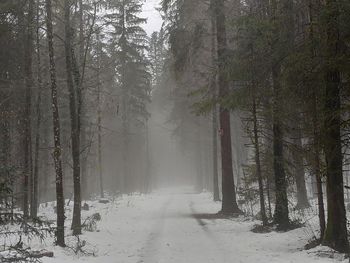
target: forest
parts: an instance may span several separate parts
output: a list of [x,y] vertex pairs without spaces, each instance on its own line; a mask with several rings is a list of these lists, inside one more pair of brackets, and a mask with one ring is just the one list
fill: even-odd
[[[0,5],[0,262],[88,262],[152,263],[301,262],[348,262],[350,258],[349,236],[350,190],[350,2],[346,0],[1,0]],[[155,19],[159,26],[149,24],[149,19]]]

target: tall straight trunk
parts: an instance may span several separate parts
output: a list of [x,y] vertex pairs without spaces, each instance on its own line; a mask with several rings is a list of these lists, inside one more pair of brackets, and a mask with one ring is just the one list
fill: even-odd
[[[1,98],[8,98],[3,100],[0,106],[0,112],[2,113],[0,117],[0,160],[2,168],[0,171],[0,178],[6,180],[10,178],[11,152],[11,148],[12,144],[11,135],[10,115],[11,109],[11,102],[9,96],[9,91],[0,90],[0,94]],[[14,217],[14,187],[14,183],[12,180],[8,186],[10,188],[11,192],[7,194],[3,193],[1,194],[5,194],[5,202],[11,206],[10,219],[12,225]]]
[[314,165],[313,163],[314,168],[314,172],[316,179],[317,190],[318,208],[318,213],[320,228],[320,239],[322,239],[324,235],[326,226],[325,217],[324,201],[323,194],[322,180],[321,175],[320,146],[319,137],[320,139],[319,130],[319,122],[317,114],[317,99],[316,94],[317,93],[313,92],[313,130],[314,152]]
[[[40,191],[39,192],[39,200],[41,201],[45,200],[46,201],[49,195],[49,192],[51,195],[50,186],[51,174],[49,171],[51,165],[50,164],[50,157],[51,157],[47,150],[45,150],[45,152],[40,159],[40,163],[42,164],[42,174],[45,175],[40,178],[42,180],[39,180],[40,184],[39,188],[41,187]],[[48,146],[49,139],[51,134],[49,130],[45,129],[43,129],[41,135],[43,144]]]
[[[88,129],[87,129],[85,121],[85,117],[84,119],[82,115],[81,121],[82,119],[81,129],[80,127],[81,140],[81,144],[80,142],[81,148],[81,196],[82,200],[87,199],[89,194],[88,191],[88,187],[89,187],[87,175],[88,175],[88,166],[87,164],[90,147],[87,136]],[[81,112],[85,112],[84,110]],[[84,113],[81,114],[84,115]]]
[[41,115],[41,100],[42,86],[41,65],[40,42],[40,34],[39,36],[40,30],[40,16],[39,12],[40,4],[39,0],[38,0],[36,6],[37,4],[36,25],[36,38],[37,60],[37,67],[38,71],[37,75],[38,91],[36,106],[36,117],[37,115],[35,142],[34,164],[33,177],[33,187],[32,191],[33,191],[32,197],[31,208],[31,217],[33,218],[37,217],[37,212],[39,203],[38,199],[39,181],[39,155],[40,141]]
[[281,105],[281,94],[280,96],[281,89],[279,77],[280,77],[280,70],[281,70],[279,65],[275,65],[272,70],[273,80],[274,103],[273,110],[273,165],[275,181],[275,198],[276,202],[275,204],[274,221],[280,230],[284,230],[288,228],[290,223],[289,218],[289,214],[287,192],[287,183],[284,165],[283,140],[283,135],[281,119]]
[[[220,104],[220,127],[221,151],[222,173],[222,208],[221,212],[225,214],[241,213],[237,203],[236,196],[232,165],[231,131],[230,122],[230,110]],[[227,96],[229,92],[229,84],[227,79],[226,68],[227,45],[226,32],[226,24],[224,0],[214,0],[214,13],[216,24],[217,50],[218,70],[219,99]]]
[[72,225],[73,235],[77,235],[81,234],[81,206],[80,171],[80,139],[77,98],[77,91],[74,85],[72,74],[74,69],[73,67],[72,56],[72,31],[70,23],[70,0],[65,0],[64,5],[65,36],[65,59],[66,63],[67,85],[69,93],[70,118],[71,122],[71,144],[73,164],[73,179],[74,197],[73,214]]
[[26,219],[29,215],[29,202],[32,191],[33,186],[32,173],[32,150],[31,143],[32,145],[31,130],[31,103],[32,89],[34,85],[32,66],[33,43],[34,13],[34,0],[29,0],[28,5],[28,9],[26,31],[26,36],[24,54],[24,59],[25,87],[26,85],[25,94],[25,100],[24,123],[24,140],[23,144],[24,148],[24,196],[23,200],[24,216]]
[[[216,38],[215,40],[216,32],[215,28],[216,26],[214,13],[211,16],[211,34],[212,32],[211,41],[211,54],[213,66],[213,75],[211,81],[212,97],[214,104],[212,112],[212,149],[213,155],[212,153],[213,163],[213,197],[214,201],[220,201],[219,179],[218,164],[218,115],[217,104],[216,99],[217,101],[217,80],[216,73],[217,69],[216,64]],[[210,12],[214,12],[212,5]]]
[[[272,183],[274,175],[273,174],[273,169],[271,173],[267,173],[266,176],[266,193],[268,208],[268,215],[269,219],[273,219],[272,203],[272,199],[273,191]],[[262,100],[263,112],[265,113],[263,117],[264,121],[263,124],[265,125],[264,129],[268,131],[272,131],[273,127],[273,123],[272,119],[273,119],[271,112],[272,108],[269,104],[269,99],[265,98]],[[263,156],[273,156],[273,142],[272,138],[266,138],[265,136],[264,141],[264,145],[266,145],[266,147],[262,155]],[[265,157],[267,164],[269,167],[271,164],[269,158]],[[273,162],[272,164],[272,168],[273,168]]]
[[[87,190],[88,186],[87,181],[88,183],[87,176],[87,169],[88,151],[86,147],[88,143],[87,140],[86,113],[83,96],[83,89],[82,85],[83,79],[83,75],[80,79],[80,74],[78,74],[79,79],[79,83],[76,84],[80,92],[78,92],[78,104],[79,102],[78,108],[78,112],[80,120],[80,126],[79,130],[81,139],[80,147],[84,149],[81,155],[81,194],[82,198],[87,198]],[[79,68],[78,68],[80,72],[84,71],[85,63],[84,54],[85,46],[84,33],[83,4],[83,0],[79,0],[79,10],[78,14],[79,22],[79,58],[78,62]],[[75,70],[76,74],[79,71]]]
[[[287,192],[287,183],[284,163],[283,140],[283,130],[281,116],[283,106],[281,93],[282,89],[281,80],[281,59],[286,51],[281,54],[280,53],[281,45],[285,51],[289,49],[290,45],[291,37],[289,32],[285,31],[289,29],[291,25],[287,24],[288,19],[290,15],[285,12],[290,11],[287,7],[290,1],[288,0],[283,2],[283,10],[279,9],[276,0],[272,0],[271,3],[271,21],[278,24],[273,33],[276,38],[279,36],[287,37],[287,39],[283,39],[286,43],[279,41],[272,44],[272,50],[276,50],[274,61],[272,63],[272,71],[273,99],[273,128],[272,126],[273,134],[273,165],[275,184],[275,203],[274,222],[280,230],[285,230],[290,226]],[[278,22],[283,18],[281,23]]]
[[[318,202],[318,213],[320,229],[320,241],[323,237],[325,232],[326,225],[325,218],[324,199],[322,183],[321,168],[321,157],[320,136],[319,132],[320,128],[319,126],[318,107],[318,98],[316,90],[319,88],[314,85],[314,81],[311,82],[312,88],[312,119],[313,127],[314,159],[313,168],[316,181],[317,196]],[[313,12],[314,8],[314,0],[309,0],[308,10],[309,14],[310,22],[310,33],[309,37],[311,45],[310,51],[310,55],[313,59],[317,56],[314,46],[314,16]],[[317,0],[316,4],[316,8],[319,8],[320,4]]]
[[327,191],[327,205],[328,209],[327,218],[327,223],[323,241],[323,244],[331,247],[340,252],[348,252],[347,226],[346,226],[347,222],[344,201],[343,170],[342,169],[342,150],[340,128],[341,123],[340,108],[340,73],[332,69],[327,72],[326,81],[325,117],[325,123],[324,146],[326,161]]
[[327,192],[327,205],[328,209],[326,230],[324,235],[323,244],[328,246],[340,252],[349,252],[349,246],[347,232],[347,221],[344,200],[343,171],[342,140],[341,142],[341,100],[340,96],[341,84],[341,77],[337,62],[333,58],[338,58],[341,53],[340,46],[339,19],[338,1],[334,0],[327,0],[325,6],[327,10],[326,29],[327,34],[326,41],[326,49],[328,61],[326,68],[325,80],[326,86],[324,111],[325,109],[324,138],[324,148],[326,160]]
[[123,0],[123,6],[121,12],[122,20],[121,31],[122,31],[120,39],[121,47],[120,58],[121,70],[121,74],[120,81],[121,79],[122,101],[122,123],[123,145],[123,151],[122,155],[123,161],[122,190],[125,193],[129,193],[129,162],[129,124],[128,103],[129,99],[128,88],[126,84],[126,77],[127,57],[126,34],[127,34],[126,29],[125,23],[126,19],[125,8],[125,3]]
[[255,89],[253,92],[253,107],[252,111],[253,117],[253,127],[254,139],[255,157],[256,169],[256,173],[258,180],[259,189],[260,205],[260,211],[263,225],[267,225],[268,222],[266,214],[264,191],[264,190],[262,173],[260,155],[259,133],[258,128],[257,109],[257,105],[255,93]]
[[100,192],[101,198],[104,198],[103,176],[102,163],[102,123],[101,98],[101,94],[100,75],[100,64],[98,65],[97,78],[98,96],[97,100],[98,106],[97,118],[98,124],[98,168],[99,174]]
[[213,145],[212,149],[213,153],[213,194],[214,201],[220,201],[219,179],[218,162],[218,120],[217,105],[215,104],[214,106],[212,116],[213,114],[212,128],[213,130],[212,135]]
[[64,208],[63,181],[63,175],[61,155],[60,128],[60,122],[58,106],[58,98],[56,78],[56,71],[54,53],[53,36],[52,13],[52,5],[51,0],[45,0],[46,5],[46,13],[47,35],[49,54],[50,68],[51,90],[51,94],[53,117],[54,150],[54,155],[53,153],[55,167],[56,179],[56,191],[57,213],[56,244],[62,247],[65,247],[64,226],[65,217]]
[[[252,81],[252,88],[251,92],[252,106],[253,128],[253,143],[255,152],[255,156],[256,174],[258,181],[259,192],[260,210],[261,217],[263,225],[267,225],[268,221],[266,214],[265,200],[264,191],[263,178],[261,164],[261,159],[260,154],[261,156],[259,137],[259,132],[258,113],[257,106],[258,102],[257,98],[258,86],[255,73],[253,62],[251,65],[252,75],[251,77]],[[252,61],[254,60],[254,45],[251,45],[251,51]],[[259,9],[260,13],[263,10]]]

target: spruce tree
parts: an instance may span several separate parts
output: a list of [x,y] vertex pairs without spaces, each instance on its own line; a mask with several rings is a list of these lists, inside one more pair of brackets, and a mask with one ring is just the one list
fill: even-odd
[[123,163],[122,188],[124,192],[131,192],[129,167],[130,161],[130,134],[133,129],[140,129],[139,125],[144,126],[149,116],[146,106],[150,99],[151,77],[149,70],[149,63],[146,57],[146,52],[148,45],[148,41],[146,33],[142,27],[146,20],[140,16],[142,10],[143,0],[123,0],[121,1],[110,1],[109,6],[112,12],[106,15],[106,19],[108,24],[113,27],[112,40],[110,44],[115,51],[118,58],[115,69],[118,79],[117,85],[120,92],[122,122],[123,150]]

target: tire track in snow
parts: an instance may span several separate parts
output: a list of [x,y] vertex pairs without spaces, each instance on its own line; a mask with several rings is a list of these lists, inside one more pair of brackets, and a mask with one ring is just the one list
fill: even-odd
[[194,203],[192,199],[189,203],[189,206],[192,213],[192,217],[196,220],[197,224],[201,227],[202,230],[213,245],[220,253],[218,253],[220,256],[220,262],[229,262],[229,257],[227,252],[224,248],[223,244],[208,227],[204,220],[199,217],[197,212],[194,207]]
[[146,241],[144,246],[141,251],[140,258],[137,262],[138,263],[153,263],[157,262],[157,251],[159,248],[159,238],[161,237],[164,227],[165,221],[165,217],[167,210],[167,209],[171,203],[173,198],[169,196],[169,198],[162,206],[160,210],[160,215],[158,216],[153,228]]

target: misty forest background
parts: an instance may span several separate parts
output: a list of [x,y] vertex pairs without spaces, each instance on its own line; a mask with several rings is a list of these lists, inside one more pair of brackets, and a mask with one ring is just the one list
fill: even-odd
[[[39,204],[56,201],[57,222],[55,227],[56,245],[65,246],[65,233],[71,226],[74,236],[82,233],[81,209],[83,202],[92,198],[104,198],[121,194],[146,193],[163,186],[187,184],[195,186],[198,192],[205,190],[213,192],[213,200],[222,202],[221,215],[256,215],[253,206],[257,206],[263,227],[275,226],[284,231],[297,226],[290,214],[293,210],[316,209],[319,219],[319,230],[315,235],[316,244],[324,244],[340,252],[348,252],[346,204],[349,200],[350,89],[349,84],[350,2],[346,0],[161,0],[159,10],[164,21],[161,30],[148,37],[142,26],[146,21],[142,14],[143,0],[4,0],[0,5],[0,225],[18,223],[31,232],[34,223],[41,223],[38,210]],[[65,202],[74,202],[72,225],[65,228]],[[171,134],[171,141],[164,140],[163,132]]]

